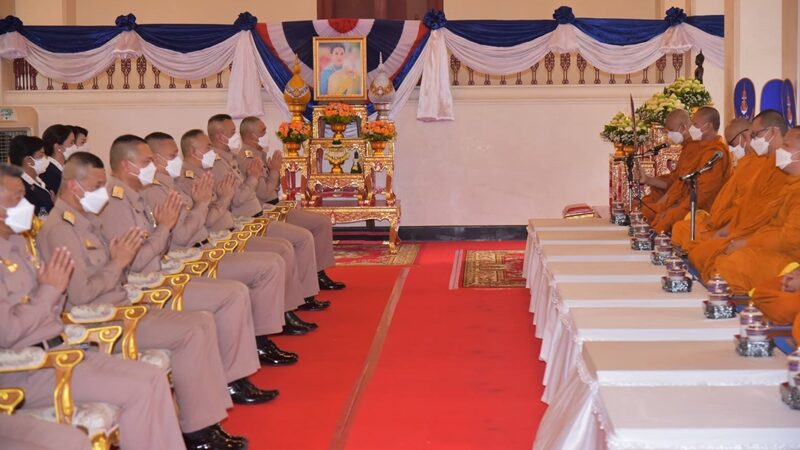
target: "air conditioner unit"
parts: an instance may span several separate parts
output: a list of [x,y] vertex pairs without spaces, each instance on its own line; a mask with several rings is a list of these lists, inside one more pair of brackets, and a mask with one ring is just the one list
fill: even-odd
[[33,107],[22,106],[20,107],[0,107],[0,161],[4,163],[8,163],[8,155],[10,142],[12,138],[18,135],[38,135],[38,115],[36,111]]

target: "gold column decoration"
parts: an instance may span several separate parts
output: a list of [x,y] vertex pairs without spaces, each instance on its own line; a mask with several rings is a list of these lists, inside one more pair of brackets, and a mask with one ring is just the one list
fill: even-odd
[[284,92],[284,100],[286,101],[288,108],[292,115],[291,122],[304,122],[303,114],[306,110],[308,104],[311,99],[311,92],[309,87],[300,75],[299,57],[296,55],[293,71],[293,75],[286,85]]

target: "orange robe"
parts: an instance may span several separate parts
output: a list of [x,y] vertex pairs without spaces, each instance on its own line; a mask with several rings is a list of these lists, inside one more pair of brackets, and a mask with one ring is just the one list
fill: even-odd
[[756,287],[752,295],[752,299],[756,307],[763,312],[766,318],[775,323],[781,325],[791,325],[800,312],[800,291],[790,292],[786,292],[781,289],[783,276],[767,280],[763,285]]
[[641,210],[648,222],[652,224],[655,217],[661,210],[663,206],[659,201],[667,193],[671,186],[676,182],[683,183],[678,180],[680,175],[691,172],[689,168],[696,164],[695,160],[699,156],[697,150],[698,141],[687,141],[682,147],[675,169],[668,174],[656,177],[666,183],[666,190],[651,187],[651,193],[642,198],[642,205]]
[[795,343],[795,345],[800,346],[800,314],[798,314],[795,318],[793,326],[792,333]]
[[740,206],[734,211],[729,226],[729,232],[727,238],[717,239],[711,239],[698,243],[689,253],[689,261],[696,267],[705,281],[717,273],[716,260],[719,256],[724,254],[729,242],[735,239],[746,238],[765,225],[776,215],[780,206],[778,195],[786,182],[788,176],[775,166],[775,159],[774,155],[759,157],[761,168],[755,173],[751,185],[740,202]]
[[672,242],[688,252],[700,242],[709,239],[718,231],[730,223],[734,213],[739,207],[744,194],[748,191],[757,173],[765,162],[769,163],[768,158],[760,158],[753,153],[749,153],[739,160],[732,175],[724,185],[715,199],[709,212],[710,216],[697,214],[695,242],[691,240],[690,231],[690,220],[686,219],[675,223],[672,229]]
[[780,206],[777,214],[773,216],[767,224],[760,228],[747,239],[745,247],[728,254],[723,254],[717,257],[715,262],[717,271],[735,291],[748,291],[780,273],[787,264],[793,261],[800,261],[800,176],[788,178],[776,199]]
[[[731,166],[730,155],[727,145],[720,137],[711,140],[698,142],[690,155],[681,154],[681,160],[686,156],[691,157],[685,171],[677,172],[680,177],[701,168],[713,156],[716,151],[722,151],[723,157],[710,170],[697,178],[697,209],[709,210],[720,190],[729,176]],[[674,223],[683,219],[690,210],[690,196],[688,184],[679,180],[671,184],[666,194],[666,199],[661,205],[660,211],[653,220],[652,226],[657,232],[670,231]]]

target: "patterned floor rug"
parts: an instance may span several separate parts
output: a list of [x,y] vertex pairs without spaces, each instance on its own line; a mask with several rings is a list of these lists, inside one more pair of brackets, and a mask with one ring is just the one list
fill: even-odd
[[390,253],[387,246],[383,244],[361,243],[356,244],[350,243],[338,243],[334,245],[334,255],[337,265],[342,266],[398,266],[413,265],[415,261],[420,248],[420,244],[400,244],[398,252],[395,255]]
[[526,283],[522,273],[524,250],[467,250],[465,254],[465,261],[462,288],[511,288],[524,287]]

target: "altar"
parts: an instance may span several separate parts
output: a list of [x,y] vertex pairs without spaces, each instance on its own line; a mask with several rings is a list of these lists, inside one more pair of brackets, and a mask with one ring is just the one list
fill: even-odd
[[[299,64],[295,62],[294,75],[289,81],[284,92],[284,98],[292,116],[291,122],[282,124],[277,133],[285,148],[281,171],[281,184],[284,201],[295,201],[305,209],[328,216],[333,224],[385,221],[389,224],[388,246],[391,253],[398,252],[399,237],[400,203],[393,190],[395,139],[395,125],[389,118],[389,106],[394,95],[394,87],[386,74],[381,70],[362,94],[338,97],[318,94],[323,89],[317,85],[313,92],[317,103],[310,108],[310,121],[305,118],[313,91],[300,76]],[[366,38],[347,38],[344,44],[327,39],[315,38],[315,51],[325,52],[325,45],[357,45],[358,51],[365,51]],[[370,120],[367,98],[378,113],[374,119]],[[315,85],[320,81],[315,68]],[[360,74],[365,84],[366,72]]]

